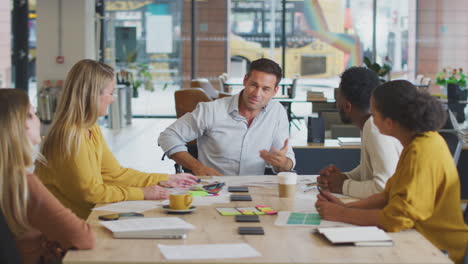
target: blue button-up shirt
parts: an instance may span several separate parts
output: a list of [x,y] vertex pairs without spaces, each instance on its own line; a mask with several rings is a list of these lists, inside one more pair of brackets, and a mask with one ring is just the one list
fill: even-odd
[[[239,114],[238,106],[240,94],[234,96],[222,98],[211,102],[199,103],[194,111],[183,116],[161,133],[158,142],[168,156],[181,151],[187,151],[185,144],[197,138],[198,160],[207,167],[211,167],[228,176],[239,175],[263,175],[267,163],[260,157],[259,150],[269,150],[273,147],[279,150],[284,145],[284,141],[289,137],[289,124],[285,109],[279,102],[271,100],[257,115],[249,127],[246,118]],[[295,165],[295,157],[290,145],[286,155]]]

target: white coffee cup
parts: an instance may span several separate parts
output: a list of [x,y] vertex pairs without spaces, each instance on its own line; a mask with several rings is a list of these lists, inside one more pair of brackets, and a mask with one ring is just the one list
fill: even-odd
[[297,174],[293,172],[281,172],[277,174],[278,180],[278,187],[279,197],[290,198],[295,197],[297,180]]

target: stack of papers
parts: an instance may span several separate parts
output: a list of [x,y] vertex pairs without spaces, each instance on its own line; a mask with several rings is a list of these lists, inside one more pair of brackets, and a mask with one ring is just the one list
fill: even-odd
[[345,146],[349,146],[360,145],[361,143],[361,138],[359,137],[339,137],[337,138],[340,145]]
[[257,257],[262,255],[248,244],[244,243],[239,243],[237,244],[212,244],[190,245],[164,245],[160,244],[158,245],[162,253],[167,260],[183,260],[206,259],[221,259],[236,258]]
[[145,218],[131,219],[112,221],[100,221],[101,224],[112,232],[115,238],[155,238],[159,239],[172,238],[174,239],[179,238],[185,238],[189,230],[196,228],[189,223],[177,217],[164,217],[162,218]]
[[382,230],[374,226],[367,227],[341,227],[319,228],[317,229],[318,233],[323,234],[331,243],[336,244],[353,244],[356,246],[392,246],[393,242],[392,238],[386,233]]

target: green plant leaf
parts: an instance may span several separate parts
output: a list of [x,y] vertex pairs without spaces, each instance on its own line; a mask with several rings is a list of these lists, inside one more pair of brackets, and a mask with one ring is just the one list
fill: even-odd
[[368,57],[364,57],[364,64],[369,68],[371,68],[372,63],[371,62],[369,58]]
[[374,62],[371,66],[371,67],[369,68],[377,73],[380,71],[381,67],[378,63]]

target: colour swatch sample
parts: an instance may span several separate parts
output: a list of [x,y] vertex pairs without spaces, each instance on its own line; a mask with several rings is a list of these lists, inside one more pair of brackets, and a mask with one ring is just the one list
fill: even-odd
[[288,225],[320,225],[321,219],[319,214],[315,213],[298,213],[294,212],[290,214],[290,215],[287,222]]

